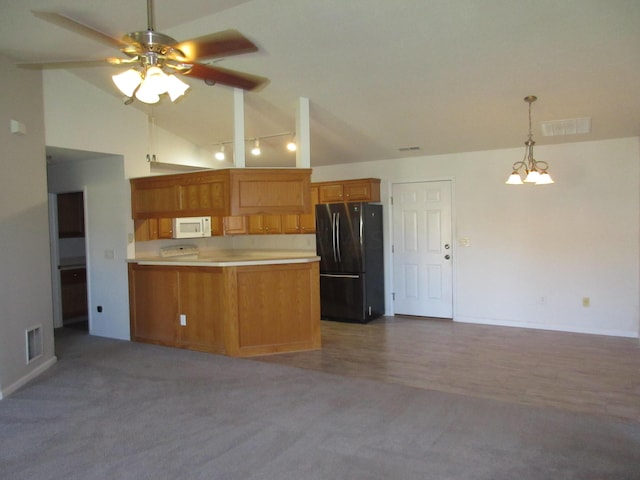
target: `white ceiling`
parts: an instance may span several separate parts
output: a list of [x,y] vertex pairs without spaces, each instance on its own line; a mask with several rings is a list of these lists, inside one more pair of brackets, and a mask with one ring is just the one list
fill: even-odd
[[[311,99],[311,166],[522,146],[528,129],[526,95],[537,95],[539,100],[533,104],[534,138],[539,145],[640,135],[640,1],[634,0],[267,0],[155,0],[155,29],[180,41],[229,28],[236,28],[258,45],[259,52],[222,59],[221,66],[268,77],[271,83],[261,91],[245,94],[246,137],[293,131],[299,96]],[[50,61],[115,57],[119,52],[32,16],[31,9],[59,12],[113,36],[147,28],[146,0],[0,0],[0,52],[19,61]],[[232,139],[232,89],[191,80],[191,92],[177,104],[164,103],[154,108],[157,124],[203,147]],[[539,122],[576,117],[592,117],[592,133],[559,137],[541,137]],[[121,101],[110,80],[114,67],[74,69],[73,73],[114,95],[114,102]],[[284,153],[265,167],[292,164],[292,156]],[[398,148],[419,145],[421,150],[407,153]],[[264,160],[247,159],[247,166],[259,166]],[[121,108],[149,108],[138,104]]]

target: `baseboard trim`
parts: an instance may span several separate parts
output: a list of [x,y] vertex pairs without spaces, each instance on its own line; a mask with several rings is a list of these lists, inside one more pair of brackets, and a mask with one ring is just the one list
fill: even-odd
[[631,338],[640,338],[639,333],[626,331],[612,330],[606,330],[582,328],[571,326],[546,325],[507,321],[462,316],[454,319],[455,322],[486,325],[511,327],[564,332],[597,335]]
[[34,379],[40,375],[52,366],[57,362],[57,358],[54,354],[54,356],[41,364],[33,370],[12,384],[5,388],[0,388],[0,400],[7,397],[30,381]]

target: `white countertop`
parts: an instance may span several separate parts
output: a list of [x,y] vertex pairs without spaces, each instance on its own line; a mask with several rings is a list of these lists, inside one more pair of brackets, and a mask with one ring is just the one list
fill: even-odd
[[137,263],[141,265],[205,266],[223,267],[236,266],[262,265],[277,264],[308,263],[319,261],[320,257],[313,252],[298,251],[244,250],[216,250],[212,251],[202,251],[196,255],[185,255],[172,257],[149,256],[132,258],[127,260],[130,263]]

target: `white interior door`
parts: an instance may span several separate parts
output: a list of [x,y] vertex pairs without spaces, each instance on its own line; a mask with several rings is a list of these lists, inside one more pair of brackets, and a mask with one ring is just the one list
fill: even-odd
[[394,312],[400,314],[446,318],[453,318],[453,305],[452,292],[453,281],[452,256],[451,181],[428,182],[392,184],[393,250]]

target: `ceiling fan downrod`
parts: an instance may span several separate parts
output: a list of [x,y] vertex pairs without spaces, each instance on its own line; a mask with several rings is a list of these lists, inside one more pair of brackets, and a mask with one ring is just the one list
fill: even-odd
[[153,31],[155,30],[155,26],[153,10],[153,0],[147,0],[147,11],[148,27],[148,31]]

